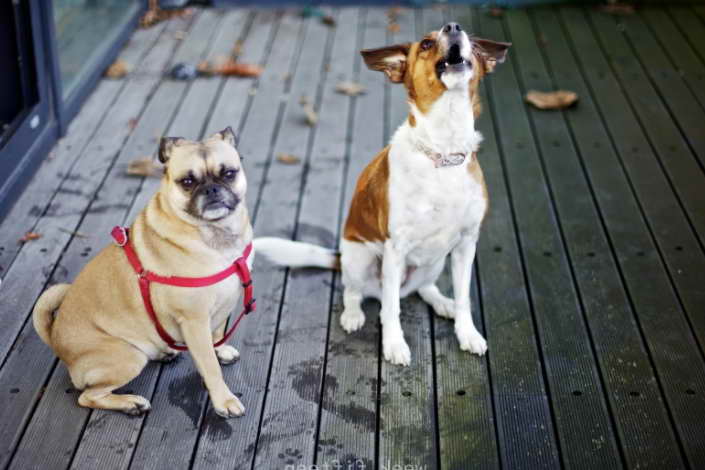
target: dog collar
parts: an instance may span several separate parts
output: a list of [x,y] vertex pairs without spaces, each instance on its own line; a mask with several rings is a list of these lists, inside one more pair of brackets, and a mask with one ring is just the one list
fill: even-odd
[[191,277],[161,276],[144,269],[129,239],[129,231],[127,227],[116,226],[112,229],[111,234],[117,245],[122,247],[130,264],[138,276],[139,286],[145,308],[161,339],[172,349],[183,351],[189,348],[185,345],[177,344],[160,323],[153,306],[151,299],[150,285],[152,282],[181,287],[206,287],[217,283],[235,274],[239,277],[244,291],[243,299],[244,309],[235,320],[229,330],[224,334],[223,338],[212,346],[217,347],[225,343],[234,332],[243,317],[256,309],[256,301],[253,295],[253,285],[250,272],[247,264],[247,260],[252,250],[252,243],[248,244],[244,251],[242,256],[237,259],[227,268],[210,276],[202,277]]
[[429,147],[423,144],[419,140],[416,143],[416,148],[430,159],[434,164],[435,168],[437,168],[461,165],[465,160],[468,154],[464,152],[457,152],[445,154],[435,152]]

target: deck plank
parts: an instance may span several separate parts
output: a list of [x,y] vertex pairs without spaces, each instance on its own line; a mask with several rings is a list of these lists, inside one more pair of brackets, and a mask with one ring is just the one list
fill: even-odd
[[[705,111],[699,102],[697,90],[705,92],[701,82],[696,89],[690,88],[682,75],[683,71],[678,69],[667,55],[668,45],[662,46],[647,25],[641,15],[627,15],[617,24],[624,27],[624,36],[638,59],[642,68],[660,96],[669,111],[669,120],[675,120],[681,134],[685,137],[686,145],[700,164],[701,172],[705,167],[705,135],[702,124],[705,120]],[[684,43],[671,45],[670,55],[678,56],[688,51],[688,46]],[[676,41],[678,36],[676,31],[672,31],[671,40]]]
[[705,244],[705,213],[702,209],[705,205],[705,191],[701,191],[705,178],[702,169],[666,108],[656,90],[649,80],[623,35],[618,29],[613,19],[607,15],[590,11],[589,17],[601,46],[612,68],[627,96],[637,118],[655,151],[698,237],[701,245]]
[[[283,272],[279,268],[267,267],[263,258],[255,258],[253,277],[258,307],[256,312],[245,319],[230,342],[240,350],[241,358],[238,364],[223,370],[225,379],[235,393],[241,393],[246,412],[245,416],[228,422],[217,416],[209,405],[205,416],[194,462],[195,468],[250,468],[254,459],[263,405],[267,389],[268,371],[276,332]],[[273,37],[266,67],[255,88],[256,92],[240,137],[239,147],[248,180],[248,206],[252,218],[258,201],[263,169],[271,157],[274,141],[281,124],[282,98],[287,91],[288,77],[295,77],[298,72],[298,57],[302,47],[305,24],[298,15],[287,12],[283,15],[261,10],[252,27],[253,34],[275,20],[279,21],[276,28],[272,28]],[[243,94],[231,95],[235,90],[226,83],[209,125],[218,128],[214,123],[216,113],[223,113],[218,108],[241,98]],[[255,215],[254,221],[255,233],[262,235],[260,222]]]
[[[279,468],[289,465],[311,465],[314,460],[318,414],[331,294],[332,275],[329,271],[300,269],[288,272],[279,270],[278,276],[284,275],[281,290],[279,321],[273,353],[269,380],[253,468]],[[319,20],[308,22],[304,42],[308,46],[303,49],[287,98],[288,104],[282,115],[280,128],[273,151],[275,156],[285,152],[300,158],[300,164],[289,165],[276,161],[271,164],[261,188],[261,199],[257,209],[258,235],[274,234],[288,238],[294,237],[331,247],[338,217],[324,218],[324,207],[317,208],[320,225],[306,226],[305,220],[297,224],[297,216],[312,218],[309,214],[299,213],[300,199],[306,175],[313,170],[310,166],[311,142],[323,144],[334,136],[307,124],[300,102],[305,100],[318,111],[320,121],[322,87],[329,88],[330,69],[350,61],[350,57],[333,57],[330,52],[334,42],[344,41],[346,33],[355,35],[341,24],[333,29]],[[337,216],[337,199],[334,194],[315,194],[316,199],[332,198]],[[333,12],[332,17],[337,18],[339,12]]]
[[[643,346],[640,332],[634,318],[592,195],[573,144],[571,132],[564,118],[572,116],[573,110],[563,113],[547,113],[533,109],[531,113],[547,177],[547,182],[552,192],[573,271],[580,290],[580,294],[604,382],[614,417],[624,439],[640,441],[626,444],[629,449],[642,446],[652,450],[638,457],[645,462],[656,462],[666,457],[666,463],[678,462],[678,447],[674,440],[664,442],[664,430],[669,428],[668,418],[647,353]],[[549,89],[565,87],[562,82],[554,82],[547,71],[537,43],[541,34],[547,35],[548,18],[538,22],[542,27],[534,34],[526,13],[519,12],[508,17],[517,49],[523,83],[526,89]],[[582,455],[575,447],[594,445],[602,450],[601,462],[591,462],[593,467],[622,466],[613,436],[603,436],[604,429],[584,441],[578,436],[579,442],[568,441],[564,455],[571,452],[577,461],[595,458],[593,454]],[[587,392],[578,389],[581,398],[570,397],[582,404],[595,390]],[[634,408],[640,406],[645,418],[634,419]],[[634,390],[638,390],[644,398],[628,402]],[[550,39],[543,40],[563,44],[554,29]],[[599,402],[587,406],[605,408],[604,399],[601,395]],[[601,427],[611,428],[608,414]],[[628,454],[628,463],[633,466],[634,456]],[[663,267],[657,265],[657,270],[664,279]],[[574,418],[575,423],[586,421]],[[570,388],[563,392],[570,396]]]
[[[316,464],[334,466],[338,461],[352,470],[377,467],[376,442],[379,375],[378,370],[379,338],[378,303],[372,301],[362,304],[367,318],[362,330],[348,335],[339,324],[342,311],[342,287],[340,277],[335,278],[334,308],[331,314],[326,368],[324,376],[323,395]],[[384,92],[379,75],[367,69],[356,50],[377,46],[384,43],[386,35],[382,9],[371,8],[360,12],[359,33],[354,44],[355,53],[354,71],[347,74],[344,79],[353,79],[366,88],[366,93],[352,99],[350,120],[346,123],[347,133],[341,215],[344,223],[357,179],[363,168],[384,145],[384,126],[380,125],[380,117],[384,115]]]
[[[170,34],[165,34],[144,59],[142,71],[148,78],[131,82],[123,90],[110,120],[106,120],[81,156],[82,162],[62,186],[67,191],[63,191],[57,201],[61,204],[62,212],[54,217],[42,219],[39,225],[43,233],[60,233],[69,238],[59,227],[86,231],[91,234],[91,239],[72,238],[67,252],[51,278],[53,282],[66,281],[73,278],[85,261],[89,251],[71,252],[70,248],[75,240],[84,240],[84,245],[100,243],[99,233],[108,233],[109,227],[91,226],[85,222],[95,215],[101,216],[112,210],[126,209],[129,205],[122,201],[130,188],[123,186],[112,188],[115,195],[102,204],[99,196],[107,172],[114,168],[116,155],[124,155],[125,146],[142,137],[140,125],[130,134],[130,120],[140,116],[150,105],[158,107],[162,103],[146,100],[161,81],[162,70],[172,57],[178,43]],[[66,369],[63,365],[55,369],[19,444],[10,466],[16,468],[40,467],[51,458],[59,467],[67,465],[73,454],[73,450],[89,412],[75,405],[76,394],[63,392],[72,388]],[[41,343],[29,321],[23,331],[30,343]],[[49,365],[56,362],[51,351],[45,345],[39,354]],[[23,357],[24,348],[16,348],[17,353],[8,360],[27,360]],[[174,22],[167,25],[165,33],[184,26],[181,22]],[[37,274],[29,271],[24,276],[37,279]],[[56,412],[63,420],[51,419]],[[32,263],[23,266],[36,269]],[[27,311],[31,305],[25,305],[22,310]],[[107,226],[112,221],[104,221]]]
[[705,64],[701,61],[696,52],[691,46],[685,36],[665,10],[657,8],[649,8],[642,11],[641,16],[648,25],[666,54],[671,60],[676,73],[680,74],[682,78],[698,101],[701,107],[705,107]]
[[[437,429],[436,425],[434,367],[431,328],[431,309],[417,294],[401,300],[401,323],[405,338],[411,351],[411,364],[405,367],[391,364],[382,358],[380,383],[379,450],[379,464],[388,468],[411,465],[431,469],[438,468]],[[409,21],[401,25],[399,36],[406,41],[414,41],[426,32],[439,29],[443,22],[442,12],[436,8],[416,12],[416,22]],[[401,109],[407,108],[407,103],[398,100],[388,101],[387,115],[392,114],[390,109],[396,109],[395,115],[403,114]]]

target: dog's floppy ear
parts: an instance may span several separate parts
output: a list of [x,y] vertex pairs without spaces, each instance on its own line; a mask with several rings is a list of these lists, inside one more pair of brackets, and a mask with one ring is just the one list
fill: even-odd
[[218,138],[222,140],[230,145],[235,148],[237,145],[237,139],[232,129],[229,125],[228,127],[213,135],[212,138]]
[[180,137],[162,137],[159,147],[158,156],[159,161],[164,165],[169,160],[173,147],[179,144],[184,139]]
[[372,70],[385,72],[391,82],[397,83],[402,82],[406,68],[407,56],[411,45],[408,43],[377,48],[360,50],[360,52],[368,68]]
[[477,54],[484,64],[486,73],[491,73],[494,69],[496,65],[504,62],[511,43],[494,41],[486,39],[473,37],[471,40],[473,44],[473,52]]

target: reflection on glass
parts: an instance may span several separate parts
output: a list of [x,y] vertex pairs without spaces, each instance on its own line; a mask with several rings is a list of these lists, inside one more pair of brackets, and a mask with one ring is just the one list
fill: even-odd
[[64,99],[70,95],[83,76],[90,71],[97,61],[108,49],[124,26],[135,13],[139,6],[138,0],[54,0],[54,17],[56,30],[60,72]]

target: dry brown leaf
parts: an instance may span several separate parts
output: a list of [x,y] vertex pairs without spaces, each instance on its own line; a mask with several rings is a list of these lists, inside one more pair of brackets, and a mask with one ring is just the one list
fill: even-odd
[[132,160],[128,164],[126,173],[131,176],[148,177],[157,175],[162,168],[161,165],[156,163],[152,157],[143,157]]
[[240,63],[230,60],[214,69],[214,73],[226,76],[253,77],[257,77],[262,74],[263,69],[258,65],[252,64]]
[[627,3],[609,3],[611,4],[603,5],[599,6],[599,10],[605,13],[616,15],[620,15],[624,16],[629,15],[633,15],[635,12],[635,6]]
[[400,30],[400,25],[397,23],[391,23],[387,26],[387,30],[392,33],[398,33]]
[[493,17],[499,17],[503,16],[504,12],[503,8],[493,7],[488,10],[488,14]]
[[551,92],[543,92],[532,90],[526,94],[525,99],[527,102],[539,109],[562,109],[571,106],[578,100],[578,96],[575,92],[563,90],[559,90]]
[[344,81],[337,84],[335,90],[340,93],[350,96],[356,96],[365,93],[365,88],[358,83],[351,81]]
[[190,8],[162,10],[158,5],[158,0],[149,0],[148,9],[141,17],[139,23],[141,28],[148,28],[162,21],[174,18],[185,18],[191,16],[194,12],[194,10]]
[[215,74],[213,65],[208,61],[207,60],[203,60],[197,64],[196,68],[199,74],[204,75],[211,75]]
[[321,22],[326,25],[328,26],[335,27],[336,25],[336,21],[334,17],[330,15],[326,15],[321,18]]
[[118,59],[105,70],[105,76],[109,78],[116,79],[121,78],[127,75],[130,71],[130,67],[128,63],[122,59]]
[[28,231],[17,241],[21,244],[23,244],[30,241],[36,240],[42,237],[42,235],[38,233],[34,232]]
[[403,8],[399,7],[393,7],[388,9],[386,13],[390,23],[392,23],[396,21],[396,20],[401,14],[404,10]]
[[137,125],[138,121],[136,118],[130,118],[128,122],[128,127],[130,130],[134,130]]
[[279,153],[276,157],[279,162],[286,164],[292,165],[300,163],[301,159],[293,155],[284,153]]

